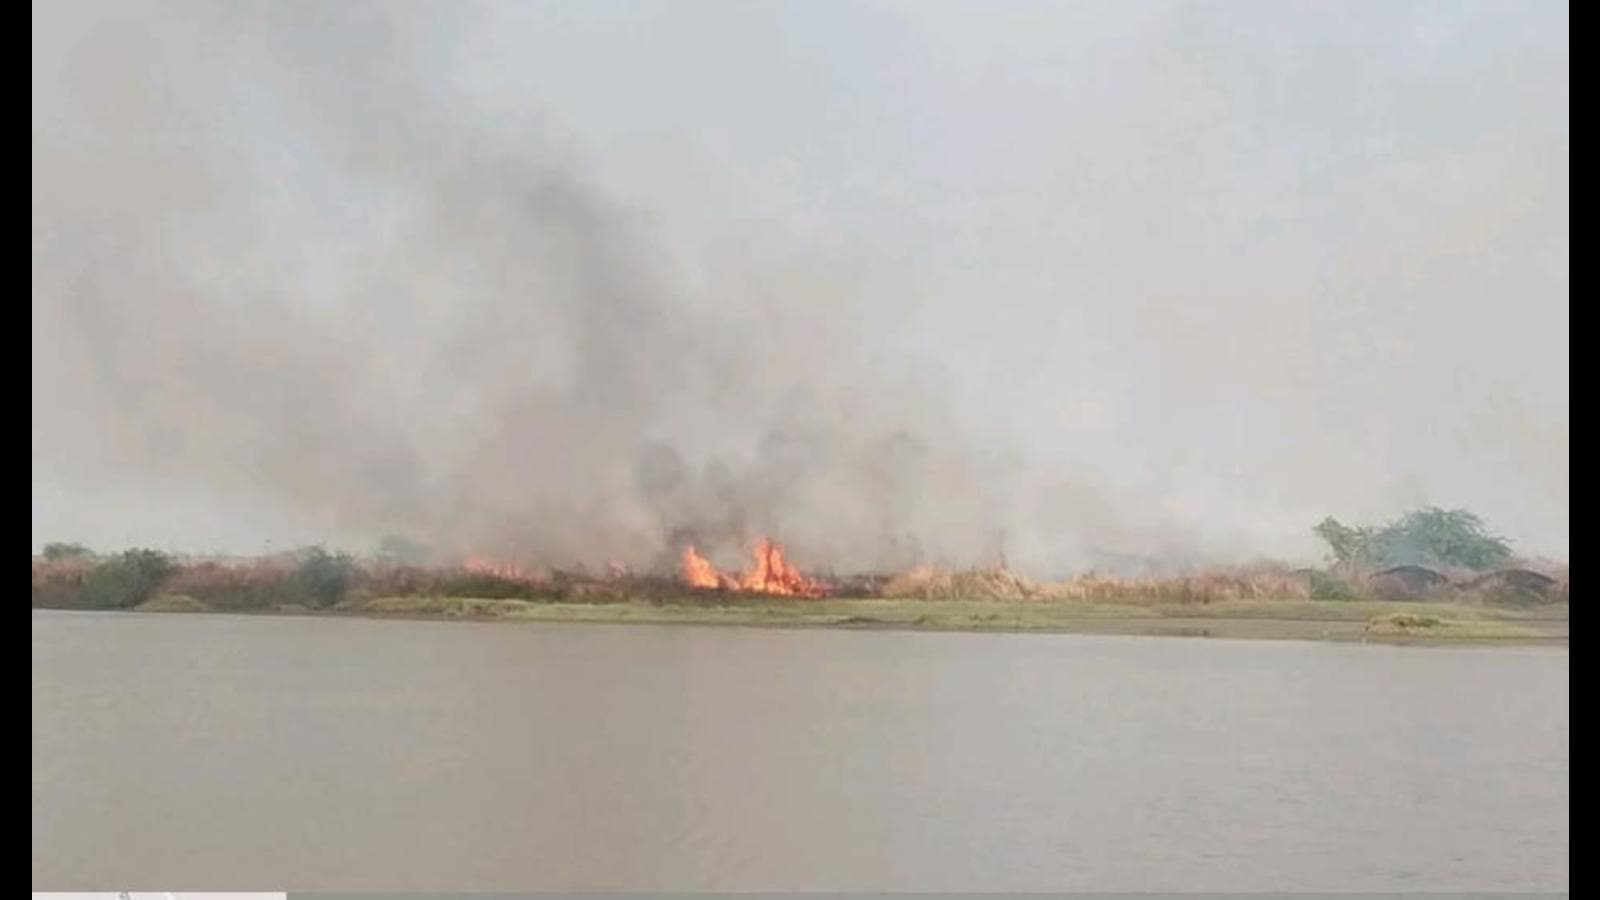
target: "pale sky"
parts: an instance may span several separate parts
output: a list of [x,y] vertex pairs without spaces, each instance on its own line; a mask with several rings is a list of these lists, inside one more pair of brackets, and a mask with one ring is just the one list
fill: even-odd
[[[670,524],[731,516],[783,528],[817,556],[853,563],[849,550],[901,531],[949,555],[998,530],[1008,552],[1047,567],[1083,548],[1315,559],[1310,526],[1325,515],[1375,522],[1421,504],[1472,508],[1524,552],[1564,556],[1568,547],[1568,23],[1565,3],[1017,2],[182,4],[35,4],[33,34],[33,539],[220,551],[329,540],[361,550],[382,532],[516,534],[546,555],[615,556],[597,544],[662,541]],[[622,473],[644,442],[666,444],[694,470],[730,459],[739,488],[732,514],[697,480],[670,501],[640,495]],[[910,433],[932,450],[926,476],[891,475],[884,499],[862,499],[878,433]],[[793,468],[763,470],[796,486],[751,501],[758,441],[775,430],[812,437]],[[555,172],[561,189],[485,211],[524,192],[526,171]],[[593,382],[594,353],[625,371]]]

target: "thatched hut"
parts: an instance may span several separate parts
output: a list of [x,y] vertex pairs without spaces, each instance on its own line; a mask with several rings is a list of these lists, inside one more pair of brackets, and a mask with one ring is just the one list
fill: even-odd
[[1398,565],[1372,573],[1368,577],[1368,584],[1374,595],[1382,599],[1405,600],[1437,594],[1449,589],[1452,583],[1447,576],[1433,569],[1416,565]]
[[1493,602],[1549,602],[1565,598],[1563,583],[1548,575],[1529,569],[1511,568],[1489,573],[1474,579],[1464,586],[1471,596]]

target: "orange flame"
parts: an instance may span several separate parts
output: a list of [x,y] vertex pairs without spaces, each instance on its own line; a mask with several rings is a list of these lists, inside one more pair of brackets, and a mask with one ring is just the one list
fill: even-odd
[[685,546],[682,560],[683,578],[690,585],[701,588],[730,590],[737,589],[754,592],[793,596],[818,597],[825,593],[825,586],[806,577],[785,558],[780,545],[764,537],[757,541],[754,550],[755,561],[753,567],[735,578],[720,572],[691,546]]
[[732,580],[718,571],[713,564],[698,554],[693,545],[685,545],[682,556],[682,571],[684,580],[691,586],[710,589],[728,589],[736,586]]
[[822,594],[822,586],[808,579],[786,560],[779,545],[763,537],[757,543],[755,549],[756,566],[742,575],[740,579],[740,586],[746,590],[789,595],[814,596]]

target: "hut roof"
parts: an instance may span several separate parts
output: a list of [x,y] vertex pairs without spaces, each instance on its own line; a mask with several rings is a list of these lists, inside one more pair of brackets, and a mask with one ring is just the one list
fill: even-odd
[[1542,591],[1547,590],[1557,584],[1557,579],[1545,574],[1527,569],[1503,569],[1483,575],[1469,583],[1469,587],[1484,587],[1502,585],[1521,590]]
[[1398,565],[1372,573],[1368,578],[1375,579],[1381,578],[1392,579],[1397,579],[1412,585],[1431,586],[1450,582],[1449,578],[1440,572],[1426,567],[1415,565]]

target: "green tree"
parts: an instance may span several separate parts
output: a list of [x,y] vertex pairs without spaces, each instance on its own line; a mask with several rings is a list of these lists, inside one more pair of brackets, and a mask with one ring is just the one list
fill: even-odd
[[1314,533],[1328,544],[1332,561],[1342,565],[1358,564],[1365,560],[1370,536],[1366,529],[1353,528],[1346,526],[1330,516],[1313,528]]
[[1511,547],[1505,539],[1491,534],[1478,516],[1464,509],[1445,510],[1434,506],[1409,513],[1378,531],[1372,538],[1376,553],[1386,564],[1412,564],[1459,566],[1480,570],[1503,565],[1513,557]]
[[1480,570],[1497,567],[1510,561],[1513,554],[1508,540],[1490,533],[1478,515],[1464,509],[1446,510],[1436,507],[1426,507],[1406,514],[1378,528],[1351,528],[1328,516],[1312,530],[1329,546],[1332,559],[1338,564],[1379,567],[1407,564],[1433,566],[1457,566]]

